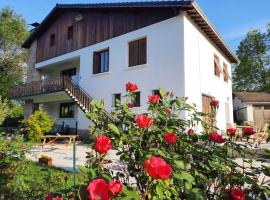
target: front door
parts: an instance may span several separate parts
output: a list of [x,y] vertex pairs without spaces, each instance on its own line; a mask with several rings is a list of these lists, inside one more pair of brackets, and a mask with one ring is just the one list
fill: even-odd
[[[202,95],[202,112],[206,114],[208,114],[212,112],[211,104],[210,104],[212,100],[212,97],[206,95]],[[212,125],[212,121],[210,117],[208,116],[204,116],[203,119],[204,122],[211,126]]]
[[68,69],[61,72],[62,77],[63,76],[66,76],[72,80],[76,83],[78,83],[77,77],[76,74],[76,68],[71,68],[73,69]]

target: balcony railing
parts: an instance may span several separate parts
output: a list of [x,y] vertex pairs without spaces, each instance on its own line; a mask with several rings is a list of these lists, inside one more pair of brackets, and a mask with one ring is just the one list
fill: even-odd
[[[28,97],[40,95],[44,94],[57,92],[61,91],[65,91],[70,98],[73,99],[84,112],[91,112],[92,106],[91,108],[91,103],[90,103],[93,98],[85,91],[78,85],[68,77],[57,77],[51,79],[33,82],[12,88],[9,92],[9,97],[15,99],[22,99]],[[113,120],[112,116],[106,111],[104,111],[105,115],[107,116],[109,120]]]
[[54,78],[46,80],[37,81],[25,84],[21,86],[19,86],[12,88],[11,89],[9,92],[9,97],[12,98],[22,98],[30,96],[34,96],[47,93],[52,93],[60,91],[62,91],[66,88],[64,86],[66,78],[64,77],[57,77],[55,78]]

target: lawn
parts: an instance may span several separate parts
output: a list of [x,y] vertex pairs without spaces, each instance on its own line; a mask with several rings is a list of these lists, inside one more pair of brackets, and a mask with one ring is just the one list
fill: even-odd
[[[64,194],[68,194],[71,190],[73,182],[72,175],[71,173],[58,168],[45,166],[36,162],[30,161],[25,158],[24,154],[27,150],[28,144],[22,143],[21,141],[17,140],[11,142],[0,138],[0,199],[11,200],[19,199],[22,200],[31,200],[44,199],[44,197],[51,192],[59,192]],[[83,181],[83,177],[78,173],[76,183],[81,184]]]

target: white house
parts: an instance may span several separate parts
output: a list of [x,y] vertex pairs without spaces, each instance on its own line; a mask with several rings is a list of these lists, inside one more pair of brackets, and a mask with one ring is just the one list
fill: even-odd
[[270,95],[269,93],[261,92],[234,92],[233,95],[233,107],[235,120],[237,123],[241,123],[245,122],[253,124],[255,128],[263,130],[270,122]]
[[[44,20],[31,33],[28,39],[24,42],[23,47],[31,50],[28,65],[27,82],[24,86],[11,90],[11,97],[25,100],[26,104],[25,117],[28,117],[40,104],[61,126],[63,122],[73,128],[77,125],[80,134],[88,129],[90,122],[83,113],[90,110],[89,101],[92,97],[99,100],[104,99],[106,103],[106,109],[109,113],[114,106],[116,98],[120,98],[125,92],[125,82],[134,82],[139,86],[139,90],[134,111],[143,113],[146,109],[147,98],[162,86],[169,91],[174,91],[177,96],[188,97],[188,101],[196,104],[201,111],[209,112],[210,107],[209,103],[212,98],[218,99],[220,103],[217,124],[222,130],[226,129],[226,123],[233,123],[231,75],[231,64],[239,62],[195,2],[188,0],[177,0],[173,1],[161,1],[93,4],[57,4]],[[72,79],[64,78],[67,76]]]

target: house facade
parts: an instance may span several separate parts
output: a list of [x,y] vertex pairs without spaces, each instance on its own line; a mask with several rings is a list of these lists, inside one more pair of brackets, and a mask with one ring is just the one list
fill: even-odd
[[234,117],[236,122],[240,124],[244,122],[250,123],[255,126],[256,130],[257,129],[263,130],[270,122],[270,95],[269,93],[261,92],[234,92],[233,95],[233,103]]
[[88,100],[94,98],[99,100],[104,99],[106,104],[106,109],[109,113],[115,106],[115,100],[120,98],[123,102],[122,97],[125,93],[125,83],[130,82],[136,83],[139,87],[133,111],[137,113],[145,112],[147,107],[147,97],[156,93],[161,86],[181,97],[188,97],[188,102],[195,103],[200,111],[209,112],[211,108],[209,102],[214,98],[220,100],[220,106],[217,118],[217,125],[221,130],[225,130],[227,124],[233,122],[231,75],[231,64],[239,62],[227,46],[199,8],[193,1],[184,0],[170,1],[92,4],[58,4],[34,30],[22,46],[31,50],[28,63],[27,84],[11,90],[10,97],[25,100],[25,118],[41,105],[48,114],[53,115],[58,125],[65,124],[72,128],[77,127],[79,133],[85,133],[91,123],[85,116],[84,112],[92,110]]

